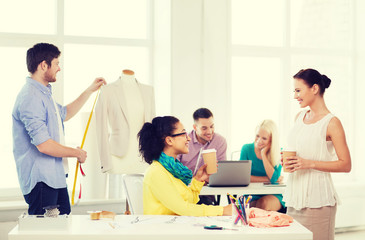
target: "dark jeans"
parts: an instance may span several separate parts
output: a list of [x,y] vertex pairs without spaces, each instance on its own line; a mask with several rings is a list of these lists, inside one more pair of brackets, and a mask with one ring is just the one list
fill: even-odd
[[58,210],[60,211],[60,215],[65,214],[70,214],[71,210],[67,188],[55,189],[50,187],[42,182],[38,182],[29,194],[24,195],[25,202],[29,205],[28,212],[29,215],[44,215],[45,211],[44,207],[59,205]]

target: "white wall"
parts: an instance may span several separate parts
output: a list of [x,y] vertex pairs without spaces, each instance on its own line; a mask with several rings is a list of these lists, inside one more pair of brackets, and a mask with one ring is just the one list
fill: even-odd
[[202,42],[202,29],[203,29],[201,16],[203,9],[202,0],[187,0],[185,1],[172,1],[171,16],[171,82],[171,114],[179,118],[187,129],[191,129],[192,121],[192,114],[194,110],[203,105],[202,98],[202,91],[203,87],[202,80],[203,74],[202,70],[203,65]]
[[229,138],[228,117],[228,81],[229,75],[228,66],[228,44],[227,13],[227,3],[223,0],[212,0],[208,1],[198,0],[172,0],[171,20],[172,24],[171,43],[172,48],[171,59],[171,74],[172,78],[171,89],[171,114],[178,117],[182,122],[187,130],[191,130],[193,122],[192,115],[195,110],[201,107],[207,107],[212,111],[215,117],[215,121],[216,131]]
[[358,53],[358,58],[356,59],[355,70],[355,78],[357,79],[355,89],[355,112],[357,113],[357,117],[355,119],[354,126],[356,130],[359,134],[356,134],[354,142],[355,144],[355,149],[358,149],[358,152],[352,154],[352,158],[358,160],[356,165],[352,167],[361,182],[365,182],[365,174],[363,174],[365,169],[365,157],[363,149],[364,149],[365,143],[364,132],[365,134],[365,106],[364,108],[365,101],[364,97],[365,81],[365,74],[364,70],[365,62],[365,17],[364,13],[365,5],[365,1],[359,0],[356,3],[356,21],[357,23],[356,28],[359,33],[354,40],[357,47]]

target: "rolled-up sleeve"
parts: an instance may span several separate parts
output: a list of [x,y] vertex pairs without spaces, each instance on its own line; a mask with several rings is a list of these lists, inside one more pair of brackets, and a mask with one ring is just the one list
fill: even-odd
[[48,129],[46,123],[46,111],[41,100],[37,98],[26,98],[26,101],[23,101],[19,106],[19,118],[24,124],[26,130],[31,139],[31,143],[36,146],[46,141],[51,138],[49,134]]

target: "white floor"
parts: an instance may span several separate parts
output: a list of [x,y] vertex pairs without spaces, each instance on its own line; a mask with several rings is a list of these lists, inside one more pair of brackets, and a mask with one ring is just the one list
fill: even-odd
[[363,231],[355,231],[351,232],[337,233],[335,236],[335,240],[354,240],[365,239],[365,230],[361,230]]

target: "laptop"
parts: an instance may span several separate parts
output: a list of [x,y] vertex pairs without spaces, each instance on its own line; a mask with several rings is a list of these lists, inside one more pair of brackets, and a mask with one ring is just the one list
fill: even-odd
[[243,186],[247,186],[250,184],[251,170],[251,164],[252,164],[251,160],[230,161],[229,160],[225,161],[218,161],[218,169],[217,173],[210,175],[209,180],[209,185],[207,186],[214,187],[226,187]]

